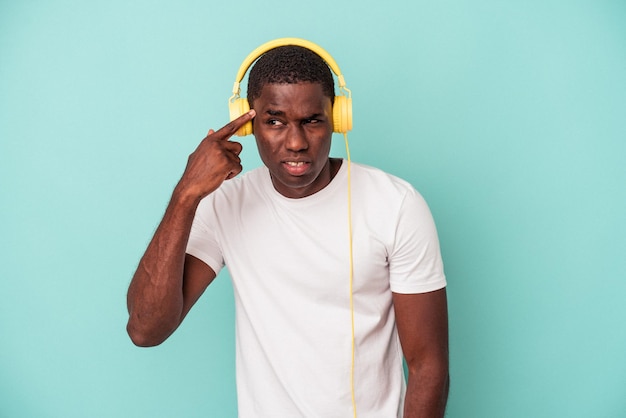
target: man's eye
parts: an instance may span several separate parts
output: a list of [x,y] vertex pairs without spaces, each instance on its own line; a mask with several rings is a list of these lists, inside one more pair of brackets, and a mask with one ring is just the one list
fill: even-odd
[[312,119],[307,119],[306,118],[305,123],[310,124],[315,124],[320,122],[320,120],[318,119],[310,118]]
[[273,126],[277,126],[282,125],[282,122],[278,121],[280,120],[273,119],[269,119],[266,123],[269,125]]

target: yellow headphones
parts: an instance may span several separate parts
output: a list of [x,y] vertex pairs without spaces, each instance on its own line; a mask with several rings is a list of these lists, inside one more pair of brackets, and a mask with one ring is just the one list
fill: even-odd
[[[340,95],[334,97],[333,112],[333,132],[346,133],[352,129],[352,102],[350,90],[345,87],[345,81],[338,66],[333,58],[323,49],[319,46],[307,40],[296,38],[280,38],[266,43],[258,47],[249,54],[240,66],[233,88],[233,94],[229,100],[229,106],[230,120],[232,121],[250,110],[249,101],[245,98],[240,98],[240,83],[248,69],[256,59],[266,52],[279,46],[292,45],[300,46],[308,49],[314,52],[322,58],[338,78]],[[236,132],[236,136],[245,136],[252,133],[252,122],[248,122]]]

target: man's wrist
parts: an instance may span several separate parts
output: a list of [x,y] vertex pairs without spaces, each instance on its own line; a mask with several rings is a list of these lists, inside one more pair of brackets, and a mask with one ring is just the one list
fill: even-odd
[[195,212],[195,210],[204,196],[190,188],[186,187],[179,183],[174,189],[171,199],[171,204],[178,208],[192,210]]

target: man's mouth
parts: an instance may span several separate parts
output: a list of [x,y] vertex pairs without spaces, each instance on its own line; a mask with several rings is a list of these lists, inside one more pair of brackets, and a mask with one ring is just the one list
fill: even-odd
[[283,164],[286,170],[289,174],[297,176],[303,174],[307,171],[310,164],[309,162],[301,161],[284,161]]

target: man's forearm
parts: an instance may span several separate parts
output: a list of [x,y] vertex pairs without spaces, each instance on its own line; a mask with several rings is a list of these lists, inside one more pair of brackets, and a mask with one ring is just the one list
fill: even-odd
[[404,418],[440,418],[444,416],[448,396],[449,386],[449,377],[447,368],[443,368],[434,372],[418,371],[409,374],[407,391],[404,408]]
[[184,304],[183,293],[183,278],[185,251],[197,202],[186,200],[175,192],[163,218],[141,260],[129,288],[127,299],[129,314],[127,330],[134,343],[141,346],[151,346],[161,344],[180,324]]

